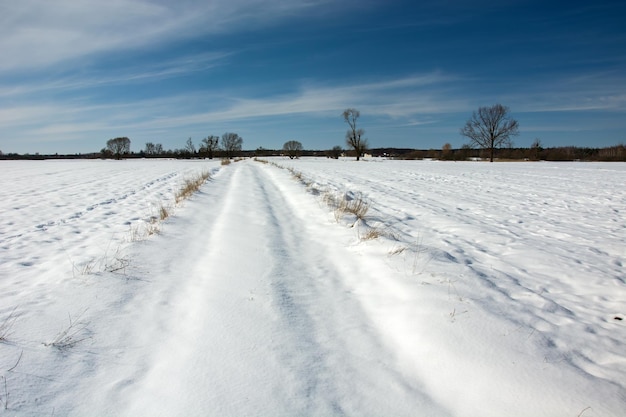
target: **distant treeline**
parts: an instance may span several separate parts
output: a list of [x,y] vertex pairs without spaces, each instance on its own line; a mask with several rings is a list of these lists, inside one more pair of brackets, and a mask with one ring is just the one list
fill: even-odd
[[[528,148],[503,148],[495,150],[495,158],[501,160],[556,161],[626,161],[626,146],[621,145],[599,148],[577,147],[562,147],[544,148],[540,147]],[[458,149],[441,149],[419,150],[404,149],[400,150],[389,149],[371,150],[372,155],[386,155],[402,159],[433,159],[457,161],[472,159],[489,159],[489,150],[475,149],[465,147]]]
[[[578,147],[562,147],[544,148],[540,147],[524,148],[503,148],[495,150],[495,158],[499,160],[558,161],[626,161],[626,146],[622,145],[600,148]],[[459,149],[450,148],[421,150],[406,148],[376,148],[366,151],[366,156],[385,157],[396,159],[432,159],[458,161],[488,158],[488,150],[474,149],[465,146]],[[79,154],[34,154],[0,153],[0,160],[32,160],[55,159],[109,159],[114,157],[110,153],[102,152]],[[208,156],[199,151],[193,152],[186,149],[166,150],[160,153],[147,154],[143,151],[126,153],[121,156],[125,159],[142,158],[172,158],[181,159],[204,158]],[[244,157],[256,157],[279,156],[284,154],[283,150],[266,149],[261,147],[255,150],[238,150],[235,155],[227,155],[226,151],[216,150],[213,156],[217,158],[223,158],[231,156]],[[309,156],[335,158],[342,156],[354,156],[352,151],[335,148],[328,150],[303,150],[300,156]]]

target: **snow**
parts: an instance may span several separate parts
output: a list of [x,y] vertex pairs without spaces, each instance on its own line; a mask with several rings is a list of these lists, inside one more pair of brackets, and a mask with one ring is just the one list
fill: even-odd
[[[304,159],[269,158],[270,165],[248,159],[225,166],[210,160],[44,161],[3,161],[0,206],[0,405],[8,415],[164,415],[244,415],[621,416],[626,408],[626,357],[625,353],[626,277],[623,266],[626,255],[626,163],[507,163]],[[176,205],[174,195],[185,179],[209,171],[213,177],[190,199]],[[339,213],[328,203],[346,197],[367,201],[369,208],[363,220]],[[166,207],[172,216],[158,222],[159,207]]]

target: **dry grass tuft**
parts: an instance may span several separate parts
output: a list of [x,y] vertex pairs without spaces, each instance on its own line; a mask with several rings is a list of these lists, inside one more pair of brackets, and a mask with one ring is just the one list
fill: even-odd
[[112,273],[121,273],[122,275],[126,275],[126,269],[129,267],[131,262],[128,256],[123,253],[121,246],[116,249],[115,253],[111,256],[108,255],[108,251],[105,255],[102,262],[104,271]]
[[[134,242],[143,240],[150,236],[160,233],[161,223],[169,217],[172,212],[172,208],[161,203],[156,207],[156,212],[147,219],[131,226],[128,241]],[[209,171],[204,171],[192,177],[185,179],[180,189],[176,192],[174,197],[176,205],[181,203],[182,201],[191,197],[207,180],[211,178]],[[117,270],[125,268],[126,262],[118,262],[115,268]],[[117,269],[122,264],[122,268]]]
[[365,230],[362,234],[359,230],[359,238],[362,240],[372,240],[380,238],[384,238],[396,241],[400,240],[399,239],[396,233],[388,226],[377,226],[371,227],[364,223],[362,224],[365,226]]
[[360,237],[361,240],[366,240],[364,241],[377,239],[384,235],[383,231],[379,228],[368,228]]
[[405,260],[407,268],[410,269],[410,274],[415,275],[421,273],[426,267],[432,258],[424,255],[429,253],[428,248],[423,245],[421,237],[419,236],[415,239],[415,243],[403,244],[394,247],[389,250],[388,254],[390,257],[400,255],[402,254]]
[[365,217],[369,209],[369,204],[363,197],[360,193],[349,195],[346,193],[340,201],[338,206],[336,210],[340,212],[342,215],[346,213],[353,214],[357,220],[364,220]]
[[393,256],[398,255],[408,250],[408,247],[406,246],[396,246],[389,250],[389,256]]
[[326,192],[323,196],[324,203],[333,208],[336,221],[338,222],[347,214],[351,214],[355,216],[355,223],[360,220],[364,220],[369,208],[369,204],[360,193],[344,193],[339,199],[333,192]]
[[17,316],[15,313],[17,307],[14,307],[7,317],[0,325],[0,342],[6,342],[10,336],[12,328],[15,323]]
[[343,200],[347,202],[344,208],[343,207],[344,211],[355,215],[359,220],[363,220],[369,209],[368,203],[360,197],[356,199],[348,200]]
[[87,322],[79,321],[86,311],[85,309],[83,312],[78,315],[74,321],[68,313],[69,321],[69,326],[59,333],[52,342],[43,344],[46,346],[51,346],[61,350],[68,349],[89,338],[91,336],[85,335],[87,326],[90,324]]
[[90,259],[89,261],[85,262],[79,271],[81,275],[90,275],[93,271],[95,267],[97,262],[96,259]]
[[223,158],[221,161],[221,165],[224,166],[231,164],[231,160],[227,158]]
[[161,204],[159,207],[158,211],[159,213],[159,220],[163,221],[164,220],[168,218],[170,214],[169,210],[164,206]]
[[160,223],[153,217],[150,222],[142,222],[136,225],[131,227],[129,234],[129,242],[136,242],[141,241],[145,239],[150,236],[155,235],[160,233]]
[[292,167],[286,169],[291,173],[291,174],[293,178],[297,180],[302,182],[303,181],[303,177],[302,173],[296,170]]
[[206,171],[192,178],[185,179],[183,185],[176,194],[175,197],[176,204],[177,204],[193,195],[200,187],[202,184],[210,178],[210,173]]

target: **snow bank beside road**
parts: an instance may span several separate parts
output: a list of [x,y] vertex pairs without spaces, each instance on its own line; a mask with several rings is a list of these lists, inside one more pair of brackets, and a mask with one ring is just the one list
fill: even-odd
[[[497,397],[505,409],[525,395],[543,413],[553,402],[555,415],[569,403],[585,407],[583,398],[595,389],[603,404],[614,402],[616,409],[623,408],[626,370],[623,318],[626,311],[626,275],[623,269],[626,252],[626,164],[548,163],[485,164],[481,163],[446,163],[430,161],[370,161],[363,163],[317,159],[304,159],[296,161],[280,160],[280,164],[301,173],[305,181],[321,192],[358,193],[370,202],[367,220],[371,226],[382,228],[398,238],[400,242],[387,242],[388,263],[399,272],[428,286],[448,287],[448,296],[433,302],[419,298],[424,289],[411,291],[419,307],[408,307],[407,320],[428,311],[443,315],[442,306],[446,306],[452,328],[445,332],[439,325],[427,328],[428,339],[449,352],[422,352],[439,366],[427,366],[421,371],[447,370],[447,377],[441,378],[437,389],[444,398],[454,391],[469,401],[457,411],[475,408],[476,414],[487,401],[495,383],[517,388]],[[389,336],[412,341],[409,346],[425,346],[399,323],[387,323],[382,329],[392,329]],[[543,393],[556,387],[558,392],[578,393],[573,401],[567,393],[559,401],[554,391],[549,401]],[[453,375],[473,375],[466,383],[454,388]],[[484,394],[483,402],[477,400],[480,391]]]

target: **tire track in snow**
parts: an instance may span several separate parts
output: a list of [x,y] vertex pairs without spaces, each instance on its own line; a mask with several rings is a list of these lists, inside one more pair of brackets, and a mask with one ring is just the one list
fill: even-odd
[[[160,323],[153,331],[155,351],[146,361],[147,373],[138,376],[133,388],[124,387],[126,408],[123,414],[180,415],[217,414],[222,415],[354,415],[377,414],[409,415],[418,410],[439,415],[449,414],[436,405],[416,382],[406,378],[392,353],[386,350],[345,280],[345,275],[357,268],[346,249],[310,232],[320,225],[308,224],[307,211],[297,207],[305,194],[294,185],[287,191],[289,179],[276,169],[251,162],[241,162],[231,166],[212,182],[206,195],[198,199],[196,209],[204,205],[195,222],[177,226],[187,238],[163,267],[177,283],[163,291],[152,320]],[[163,333],[168,338],[161,344]],[[320,208],[311,200],[311,207]]]

